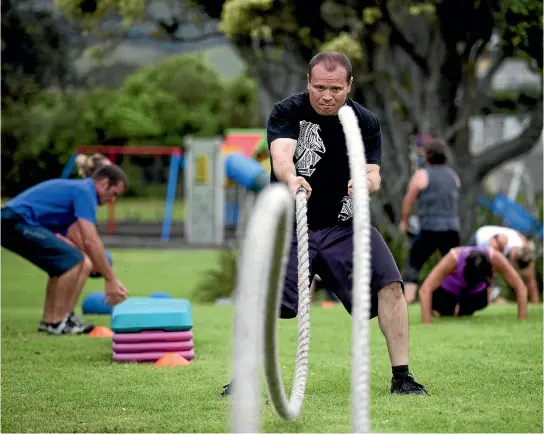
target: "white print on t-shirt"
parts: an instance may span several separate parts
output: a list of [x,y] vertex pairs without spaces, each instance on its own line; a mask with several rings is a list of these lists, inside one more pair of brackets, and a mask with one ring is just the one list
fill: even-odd
[[300,175],[309,177],[315,172],[315,166],[322,157],[317,153],[325,153],[326,150],[323,142],[319,134],[320,125],[304,121],[300,121],[300,130],[295,153],[295,157],[296,161],[295,166]]
[[353,202],[351,196],[345,196],[342,200],[342,208],[338,216],[338,220],[342,221],[346,221],[353,217],[354,211],[354,207]]

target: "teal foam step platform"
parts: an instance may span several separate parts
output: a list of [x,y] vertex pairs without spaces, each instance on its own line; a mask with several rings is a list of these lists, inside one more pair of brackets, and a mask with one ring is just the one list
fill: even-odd
[[114,333],[131,333],[149,330],[178,331],[186,331],[191,330],[193,326],[192,317],[192,309],[191,304],[187,299],[164,298],[136,297],[131,297],[113,308],[111,316],[111,328]]

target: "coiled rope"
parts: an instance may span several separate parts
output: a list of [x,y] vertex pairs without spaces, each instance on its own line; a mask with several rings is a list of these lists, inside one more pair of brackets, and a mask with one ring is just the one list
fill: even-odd
[[[284,419],[295,419],[300,413],[307,381],[309,337],[309,311],[310,305],[308,239],[305,192],[301,189],[297,190],[296,201],[298,255],[299,325],[297,352],[291,399],[287,401],[283,386],[277,354],[276,322],[291,242],[293,218],[292,199],[286,185],[273,183],[260,193],[248,224],[238,267],[234,312],[234,376],[237,380],[232,384],[231,432],[259,432],[260,418],[260,399],[259,365],[263,362],[270,397],[276,412]],[[352,305],[353,327],[352,415],[353,432],[369,432],[369,328],[370,296],[369,292],[370,276],[370,219],[364,146],[355,114],[349,106],[344,106],[338,111],[346,139],[353,185],[354,222],[353,299]]]
[[[283,291],[284,276],[278,276],[278,281],[271,280],[266,305],[264,332],[264,372],[271,402],[279,416],[287,420],[296,418],[300,413],[304,397],[307,379],[310,332],[310,297],[308,231],[306,190],[300,186],[296,194],[296,218],[298,269],[298,338],[295,368],[291,397],[288,402],[285,394],[277,350],[277,314],[279,302],[279,296]],[[281,264],[281,260],[277,260],[274,264]]]

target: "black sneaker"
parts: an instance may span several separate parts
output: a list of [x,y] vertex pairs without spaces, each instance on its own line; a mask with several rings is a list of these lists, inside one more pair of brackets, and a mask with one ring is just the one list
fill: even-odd
[[424,387],[420,384],[415,381],[411,373],[405,376],[393,377],[391,383],[391,394],[412,395],[423,395],[427,396],[428,394]]
[[48,326],[50,325],[46,324],[43,320],[39,322],[38,332],[43,332],[47,333],[49,329]]
[[226,397],[230,395],[232,391],[232,386],[234,379],[234,377],[229,383],[223,386],[223,392],[219,395],[222,397]]
[[73,313],[69,313],[67,321],[75,327],[80,329],[81,330],[83,334],[87,334],[91,332],[95,327],[94,324],[88,323],[85,322],[82,318],[77,316]]

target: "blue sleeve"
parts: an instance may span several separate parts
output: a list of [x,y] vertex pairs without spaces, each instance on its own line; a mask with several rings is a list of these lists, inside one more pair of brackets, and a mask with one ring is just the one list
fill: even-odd
[[270,145],[274,140],[282,138],[297,140],[299,133],[299,123],[293,115],[293,112],[286,105],[278,103],[274,107],[268,119],[267,128],[267,136],[268,146],[270,149]]
[[97,201],[92,192],[87,189],[73,189],[74,199],[74,213],[76,218],[82,218],[96,224]]

